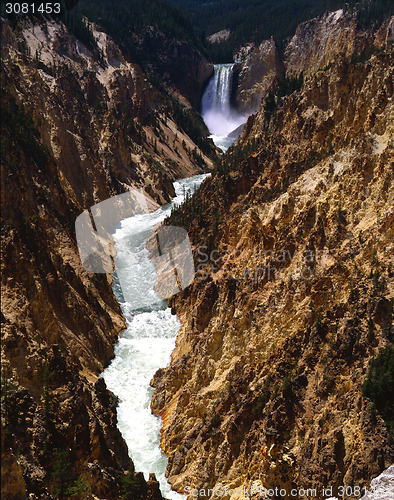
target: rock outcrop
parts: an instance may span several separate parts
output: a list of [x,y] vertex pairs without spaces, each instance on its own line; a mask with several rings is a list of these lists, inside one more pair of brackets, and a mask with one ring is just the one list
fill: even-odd
[[393,315],[394,159],[393,49],[390,45],[358,62],[346,56],[317,72],[315,66],[299,91],[276,101],[273,108],[262,105],[257,115],[249,118],[239,145],[224,157],[215,174],[203,184],[197,196],[174,214],[170,222],[185,225],[192,239],[199,272],[192,285],[169,302],[183,323],[169,368],[158,371],[152,381],[155,390],[151,408],[163,418],[162,447],[169,457],[167,474],[173,487],[181,492],[186,486],[204,490],[207,497],[214,498],[211,488],[234,489],[226,498],[242,498],[242,488],[283,488],[287,494],[273,498],[303,498],[303,494],[289,494],[296,488],[314,488],[318,499],[325,498],[323,487],[332,486],[334,496],[341,485],[354,488],[349,498],[358,498],[354,486],[363,487],[392,463],[394,454],[386,425],[369,400],[362,396],[362,386],[371,360],[384,347],[394,345]]
[[146,482],[141,474],[135,474],[126,445],[117,428],[116,399],[107,389],[100,374],[113,356],[113,346],[126,324],[112,291],[112,276],[88,273],[81,265],[76,244],[74,223],[79,213],[96,203],[133,187],[142,187],[155,202],[164,203],[173,195],[172,180],[204,171],[211,162],[187,134],[187,127],[176,123],[175,103],[153,88],[141,68],[126,59],[117,45],[98,27],[93,28],[98,47],[89,50],[66,31],[62,24],[51,21],[33,25],[28,22],[12,30],[6,22],[2,23],[2,157],[1,166],[2,194],[2,498],[68,498],[72,496],[117,499],[133,490],[136,498],[158,500],[161,496],[156,481]]
[[233,82],[233,104],[239,112],[246,115],[256,112],[259,108],[262,99],[265,95],[275,79],[282,75],[284,71],[283,64],[274,40],[273,39],[264,41],[257,47],[251,45],[246,52],[242,54],[242,61],[235,64],[233,72],[234,77]]
[[332,63],[339,57],[350,58],[357,47],[357,44],[365,43],[367,35],[356,30],[357,22],[355,18],[341,10],[330,12],[323,16],[303,23],[298,26],[295,34],[286,48],[285,55],[286,74],[289,76],[297,76],[302,73],[306,76],[313,75],[317,70],[322,69]]
[[394,489],[394,464],[385,471],[380,475],[371,481],[371,490],[366,493],[360,500],[390,500],[392,497]]
[[276,81],[284,76],[288,78],[296,78],[302,76],[306,78],[327,67],[341,58],[349,59],[370,52],[379,50],[390,42],[393,35],[393,18],[388,20],[375,32],[371,30],[362,30],[357,27],[357,20],[354,13],[346,12],[341,9],[307,21],[298,26],[294,35],[284,49],[278,50],[274,39],[264,41],[257,48],[253,43],[240,48],[234,57],[240,61],[234,67],[233,105],[243,113],[247,114],[256,113],[261,102]]
[[[195,155],[201,155],[201,170],[211,162],[185,132],[180,131],[171,114],[171,110],[161,94],[152,87],[140,67],[127,61],[115,43],[97,27],[94,31],[99,51],[103,54],[103,61],[67,33],[62,25],[54,23],[35,25],[22,30],[17,40],[8,26],[4,25],[3,36],[5,57],[3,63],[5,81],[9,83],[10,91],[29,108],[33,110],[35,121],[42,130],[43,141],[63,171],[63,181],[71,197],[79,202],[91,205],[114,194],[105,186],[117,184],[118,190],[133,186],[144,187],[148,194],[161,203],[169,200],[171,192],[171,181],[188,175],[195,171]],[[80,170],[84,171],[82,177],[75,174]],[[162,194],[169,190],[167,197]]]
[[213,35],[208,36],[207,39],[210,43],[219,43],[228,40],[231,34],[231,30],[225,29],[212,34]]

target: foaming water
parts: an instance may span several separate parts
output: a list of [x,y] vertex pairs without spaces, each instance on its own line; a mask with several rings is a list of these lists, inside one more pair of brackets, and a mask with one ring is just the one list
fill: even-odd
[[233,69],[234,64],[222,64],[214,66],[214,74],[207,86],[202,99],[202,107],[201,114],[211,134],[214,143],[224,151],[235,141],[227,136],[245,122],[245,117],[234,111],[231,107],[231,93]]
[[148,256],[145,244],[154,227],[169,215],[174,205],[180,205],[188,193],[193,193],[207,175],[203,174],[174,183],[176,196],[171,203],[150,214],[139,215],[123,220],[113,236],[115,240],[117,252],[114,291],[127,321],[127,329],[122,334],[115,348],[115,357],[103,374],[107,386],[119,399],[118,412],[118,426],[127,444],[137,471],[143,471],[147,480],[149,473],[155,473],[160,485],[163,497],[174,500],[186,498],[172,490],[165,477],[167,458],[160,448],[160,419],[151,414],[150,403],[153,391],[149,384],[157,369],[168,366],[180,325],[178,318],[172,315],[165,301],[160,298],[153,289],[156,279],[155,269]]

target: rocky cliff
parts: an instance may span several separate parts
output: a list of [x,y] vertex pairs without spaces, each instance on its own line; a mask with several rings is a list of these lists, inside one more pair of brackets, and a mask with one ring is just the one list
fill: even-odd
[[[299,488],[316,488],[315,498],[326,498],[322,488],[332,486],[335,495],[342,484],[352,488],[349,498],[360,496],[353,487],[362,488],[392,463],[394,455],[387,425],[370,400],[362,396],[362,386],[372,361],[382,349],[394,346],[393,309],[394,294],[393,261],[394,166],[393,45],[388,43],[389,21],[382,30],[382,44],[376,54],[345,53],[321,60],[297,92],[264,102],[256,116],[249,118],[239,145],[227,152],[212,179],[205,182],[197,196],[173,215],[169,222],[186,226],[193,241],[196,263],[201,268],[193,284],[170,302],[183,323],[169,367],[158,372],[152,381],[155,390],[151,408],[163,418],[162,447],[169,456],[168,473],[170,482],[181,492],[186,486],[203,490],[199,496],[215,497],[210,488],[234,489],[225,498],[242,498],[242,488],[257,488],[254,498],[266,498],[258,488],[283,488],[273,498],[304,498]],[[308,54],[309,38],[299,40],[298,53]],[[312,51],[303,69],[317,60]]]
[[276,46],[274,39],[263,41],[257,48],[253,45],[243,47],[239,52],[236,57],[242,59],[241,62],[236,63],[234,67],[233,96],[232,95],[233,104],[240,112],[246,115],[257,111],[263,98],[275,79],[282,75],[284,71],[282,59]]
[[82,268],[75,241],[74,220],[83,210],[100,201],[134,187],[141,187],[157,203],[168,201],[173,194],[172,180],[208,169],[213,148],[194,133],[205,153],[187,136],[188,125],[194,121],[186,107],[170,94],[166,96],[152,86],[141,68],[127,60],[118,46],[100,28],[91,26],[96,46],[89,49],[68,33],[64,25],[53,22],[18,24],[13,31],[7,22],[2,23],[2,160],[1,165],[2,199],[2,499],[89,497],[118,500],[124,493],[130,498],[162,498],[153,477],[147,484],[142,475],[135,474],[124,442],[117,428],[116,401],[99,375],[113,355],[113,345],[126,324],[111,289],[112,279],[109,275],[93,275]]
[[335,12],[330,12],[320,18],[316,18],[299,25],[295,34],[286,48],[284,56],[286,68],[286,72],[288,76],[297,76],[302,73],[306,76],[310,75],[332,63],[339,57],[346,57],[350,58],[356,49],[361,49],[372,37],[371,33],[367,33],[356,29],[357,25],[357,21],[353,15],[346,13],[341,9]]
[[356,13],[341,9],[307,21],[298,26],[294,35],[290,40],[281,44],[279,49],[274,39],[264,41],[257,48],[253,43],[240,48],[235,55],[235,59],[240,61],[234,66],[234,77],[233,104],[244,114],[256,113],[261,102],[271,88],[273,83],[284,76],[291,78],[299,77],[301,74],[306,78],[325,68],[341,57],[350,58],[355,55],[370,52],[390,42],[393,37],[393,19],[388,19],[378,30],[368,29],[361,29],[358,25]]

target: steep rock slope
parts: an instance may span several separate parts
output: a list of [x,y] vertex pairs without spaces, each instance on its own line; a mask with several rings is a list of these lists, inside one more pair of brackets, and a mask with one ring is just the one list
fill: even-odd
[[239,61],[234,68],[234,85],[233,97],[234,105],[241,111],[247,113],[257,112],[261,101],[272,87],[273,83],[284,76],[291,78],[299,77],[301,74],[305,77],[315,74],[318,70],[323,69],[342,57],[351,58],[366,52],[378,50],[392,39],[393,35],[394,20],[389,18],[376,32],[360,28],[357,23],[356,14],[342,9],[334,12],[330,12],[305,22],[298,26],[294,35],[284,48],[279,50],[274,39],[266,40],[257,47],[252,44],[242,47],[234,57]]
[[126,324],[112,292],[110,276],[87,273],[81,266],[75,240],[74,220],[86,207],[133,187],[142,187],[158,203],[166,202],[173,193],[172,180],[202,171],[212,162],[174,121],[176,102],[166,98],[151,86],[139,67],[127,61],[119,48],[103,31],[93,27],[98,47],[93,51],[78,42],[61,24],[49,22],[39,25],[25,24],[12,31],[7,23],[2,23],[2,199],[2,497],[7,498],[62,498],[77,495],[93,495],[97,498],[119,499],[125,491],[137,498],[160,498],[157,482],[146,483],[141,475],[134,475],[126,446],[116,426],[116,400],[107,390],[99,375],[113,355],[113,344]]
[[355,50],[357,45],[361,46],[366,43],[370,34],[362,33],[356,29],[357,23],[355,17],[341,10],[334,12],[329,12],[322,17],[313,19],[298,26],[295,34],[286,48],[285,53],[285,57],[286,71],[289,76],[295,76],[303,72],[305,76],[313,74],[319,69],[323,68],[335,61],[337,57],[342,56],[350,58]]
[[80,7],[83,14],[92,21],[96,22],[102,26],[146,72],[148,76],[169,86],[174,91],[178,92],[198,111],[203,89],[209,78],[213,73],[213,65],[207,61],[203,55],[205,48],[188,16],[180,10],[174,7],[166,0],[152,0],[147,3],[136,0],[117,0],[116,8],[105,0],[80,0]]
[[[169,181],[189,174],[195,170],[195,156],[200,154],[202,167],[210,161],[196,146],[186,134],[179,130],[171,115],[171,105],[152,87],[139,67],[127,61],[118,47],[105,33],[96,28],[94,32],[101,58],[65,32],[63,25],[52,23],[30,26],[20,32],[18,38],[5,24],[3,35],[5,57],[3,61],[3,71],[11,92],[33,111],[35,121],[42,124],[44,143],[61,167],[70,195],[79,202],[92,203],[111,195],[105,186],[111,184],[141,186],[159,202],[168,201],[168,196],[164,199],[162,192],[171,189]],[[85,172],[83,177],[76,178],[75,173],[80,169]]]
[[270,40],[264,41],[257,47],[251,46],[245,47],[236,58],[241,57],[242,61],[238,63],[234,66],[234,91],[233,100],[235,105],[242,113],[247,114],[258,111],[262,98],[270,87],[275,78],[283,74],[283,65],[280,55],[273,38]]
[[306,79],[300,91],[276,102],[274,107],[262,106],[256,116],[249,118],[240,146],[228,152],[212,179],[204,183],[197,197],[175,213],[170,222],[186,226],[193,240],[196,262],[202,269],[191,286],[170,302],[183,323],[170,366],[154,375],[152,409],[163,418],[162,447],[169,456],[168,474],[170,482],[179,490],[186,486],[200,488],[283,487],[290,497],[291,488],[316,488],[316,498],[324,498],[322,487],[333,485],[334,495],[339,485],[364,486],[393,462],[393,449],[385,423],[361,391],[370,361],[384,347],[393,345],[393,305],[394,295],[393,262],[394,165],[393,48],[389,43],[382,52],[358,63],[342,58]]

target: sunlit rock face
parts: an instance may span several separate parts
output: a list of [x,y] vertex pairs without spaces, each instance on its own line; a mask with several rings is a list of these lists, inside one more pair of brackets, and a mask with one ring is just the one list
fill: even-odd
[[303,23],[298,26],[295,34],[286,48],[284,54],[284,61],[286,76],[291,77],[299,76],[301,73],[306,77],[326,68],[341,58],[349,59],[353,54],[360,53],[364,50],[368,51],[373,47],[377,49],[391,44],[393,40],[393,28],[394,18],[388,19],[382,25],[378,31],[374,33],[370,30],[357,30],[357,20],[351,14],[345,13],[342,9],[334,12],[329,12],[323,16]]
[[356,31],[356,21],[350,14],[344,14],[343,10],[339,10],[335,12],[330,12],[320,18],[316,18],[299,25],[294,36],[286,48],[285,55],[286,74],[289,76],[295,76],[302,73],[306,76],[314,73],[319,69],[323,69],[329,64],[334,62],[339,56],[350,57],[354,51],[358,42],[361,44],[367,42],[367,37]]
[[[163,418],[162,447],[169,456],[168,475],[173,486],[180,491],[186,485],[196,488],[248,488],[252,483],[267,488],[313,487],[318,493],[316,498],[324,498],[322,488],[330,484],[366,487],[394,461],[393,450],[386,425],[369,400],[362,396],[362,387],[370,362],[384,346],[393,345],[393,276],[392,272],[394,207],[393,176],[394,161],[393,50],[385,43],[388,23],[371,38],[371,56],[360,60],[339,56],[333,63],[309,74],[300,90],[275,101],[274,109],[266,108],[264,102],[255,116],[248,119],[240,143],[244,150],[234,151],[199,192],[192,208],[181,209],[176,219],[186,225],[202,269],[192,285],[170,301],[182,324],[170,367],[159,371],[153,379],[155,390],[151,408]],[[340,23],[338,12],[329,23]],[[311,43],[306,37],[306,52]]]
[[283,64],[274,40],[273,39],[264,41],[257,47],[253,45],[247,47],[238,55],[243,59],[236,63],[234,69],[234,81],[232,101],[237,110],[242,113],[247,114],[255,113],[258,109],[263,98],[272,84],[275,78],[279,77],[283,74],[284,70]]
[[390,467],[380,475],[372,480],[369,490],[360,500],[390,500],[393,498],[394,486],[394,465]]
[[[174,195],[172,180],[202,171],[212,164],[172,118],[163,114],[163,97],[152,86],[139,66],[130,62],[110,37],[96,26],[93,30],[101,56],[86,47],[69,34],[63,25],[52,21],[33,26],[27,22],[13,31],[6,22],[2,23],[2,84],[1,103],[5,121],[1,168],[2,196],[2,392],[4,383],[5,396],[2,417],[2,489],[11,498],[24,498],[25,493],[47,498],[79,489],[102,499],[120,499],[124,474],[132,467],[127,448],[117,427],[116,401],[99,376],[114,354],[113,347],[126,322],[111,290],[112,276],[89,273],[81,265],[75,238],[75,220],[84,210],[101,201],[132,188],[142,188],[155,205],[165,203]],[[157,499],[156,486],[136,475],[136,484],[143,498],[151,491],[151,499]],[[197,165],[196,154],[202,155]]]
[[392,43],[393,37],[393,18],[386,21],[377,33],[357,30],[357,22],[353,15],[346,13],[342,10],[338,10],[300,24],[297,28],[295,33],[283,51],[279,51],[274,38],[264,41],[258,46],[251,43],[240,48],[235,55],[235,60],[232,96],[232,104],[241,114],[251,114],[257,111],[261,102],[275,81],[285,75],[291,78],[302,76],[307,77],[327,67],[341,57],[350,58],[354,52],[360,52],[373,44],[376,48]]

